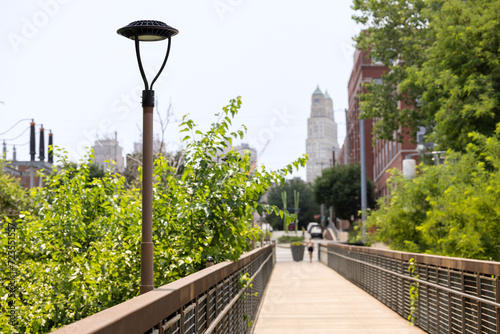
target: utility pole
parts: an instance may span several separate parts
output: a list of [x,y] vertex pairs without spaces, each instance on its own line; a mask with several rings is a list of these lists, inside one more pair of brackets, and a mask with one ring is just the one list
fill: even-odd
[[348,109],[345,109],[346,130],[345,151],[345,160],[346,164],[349,164],[349,158],[350,154],[349,149],[350,149],[349,140],[349,124],[348,113]]
[[117,152],[117,131],[115,131],[114,149],[114,156],[115,166],[118,167]]
[[321,204],[320,207],[320,213],[321,217],[320,219],[321,225],[323,232],[325,229],[325,204]]
[[297,235],[298,229],[298,222],[299,224],[298,214],[300,209],[299,208],[299,204],[300,192],[294,190],[294,206],[296,218],[295,228],[295,232]]
[[[362,224],[362,238],[364,244],[366,241],[366,216],[367,202],[366,167],[365,139],[365,132],[364,119],[360,119],[360,136],[361,144],[360,142],[361,156],[361,196]],[[362,112],[359,113],[362,114]]]

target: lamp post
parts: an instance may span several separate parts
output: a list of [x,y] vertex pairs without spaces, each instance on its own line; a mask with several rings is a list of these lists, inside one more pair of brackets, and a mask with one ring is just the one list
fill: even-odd
[[[362,224],[361,228],[362,232],[362,240],[364,245],[366,242],[366,222],[367,216],[366,218],[367,202],[367,188],[366,169],[365,132],[365,121],[362,117],[360,120],[360,142],[361,140],[360,146],[361,154],[360,158],[361,166],[361,206],[362,214],[361,212],[362,220]],[[362,114],[362,111],[359,113]]]
[[[135,49],[140,72],[143,80],[145,88],[142,93],[143,121],[143,171],[142,194],[142,232],[141,255],[141,276],[140,295],[154,289],[153,258],[152,225],[152,208],[153,192],[152,188],[153,174],[153,124],[154,94],[153,85],[165,67],[170,51],[171,37],[178,34],[178,30],[169,26],[164,23],[159,21],[144,20],[133,22],[117,31],[118,34],[135,41]],[[160,69],[149,86],[141,60],[139,42],[161,41],[168,38],[168,44],[166,54]]]

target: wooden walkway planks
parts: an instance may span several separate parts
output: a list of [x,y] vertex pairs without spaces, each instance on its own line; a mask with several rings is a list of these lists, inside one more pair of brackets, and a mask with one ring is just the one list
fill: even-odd
[[293,334],[298,333],[366,333],[395,334],[426,333],[420,329],[410,326],[408,322],[371,296],[348,281],[331,269],[314,259],[310,264],[307,253],[303,262],[292,262],[289,249],[277,248],[277,262],[263,300],[254,330],[254,334],[281,333]]

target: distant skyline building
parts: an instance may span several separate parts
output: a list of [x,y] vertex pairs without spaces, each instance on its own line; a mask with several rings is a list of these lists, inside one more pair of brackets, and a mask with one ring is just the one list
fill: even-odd
[[[257,150],[249,145],[248,143],[242,143],[238,145],[233,147],[234,150],[238,152],[241,156],[245,155],[245,151],[246,153],[247,151],[250,156],[250,161],[251,167],[255,168],[258,159]],[[212,158],[214,162],[220,163],[222,161],[221,157],[229,152],[231,148],[230,144],[227,141],[226,143],[228,146],[221,152],[215,157]]]
[[308,119],[308,127],[306,143],[306,152],[309,156],[306,168],[306,182],[314,182],[317,176],[321,176],[322,170],[333,165],[335,161],[334,158],[335,152],[339,147],[337,136],[337,124],[334,118],[333,101],[326,90],[324,95],[318,86],[312,95],[311,102],[311,113]]
[[117,136],[115,132],[115,139],[106,139],[96,140],[94,146],[92,146],[94,153],[94,163],[104,170],[108,169],[108,163],[105,161],[115,161],[116,165],[115,170],[121,172],[124,170],[124,162],[123,151],[122,147],[118,143]]
[[[165,154],[166,154],[166,144],[159,139],[156,135],[153,139],[153,153],[156,154],[160,153]],[[134,149],[133,153],[140,153],[142,154],[143,149],[143,145],[142,141],[138,142],[134,142]]]

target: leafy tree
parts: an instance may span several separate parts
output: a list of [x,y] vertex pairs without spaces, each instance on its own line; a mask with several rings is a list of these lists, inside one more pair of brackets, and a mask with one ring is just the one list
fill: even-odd
[[[93,161],[87,161],[85,164],[87,165],[89,174],[89,181],[91,181],[96,178],[103,178],[105,175],[105,171],[97,164]],[[63,157],[63,159],[59,162],[62,166],[62,168],[70,172],[67,176],[70,178],[74,177],[77,173],[76,170],[80,167],[77,163],[70,161]],[[91,155],[93,155],[93,151],[91,148]]]
[[19,332],[44,333],[62,325],[70,323],[135,296],[139,282],[140,265],[139,261],[140,209],[139,191],[125,190],[123,177],[108,172],[101,178],[94,178],[90,175],[91,157],[74,167],[61,155],[63,168],[58,170],[55,166],[52,174],[44,179],[45,186],[32,192],[33,209],[24,212],[15,219],[16,230],[13,236],[7,236],[6,230],[2,229],[2,242],[12,241],[16,248],[15,255],[10,254],[11,263],[7,268],[2,266],[2,272],[15,274],[15,280],[8,283],[8,287],[14,287],[15,295],[8,300],[15,303]]
[[[218,119],[205,134],[198,130],[193,121],[184,117],[181,131],[186,133],[184,141],[192,140],[186,147],[183,177],[177,179],[164,161],[157,164],[157,174],[160,180],[155,191],[159,200],[155,210],[156,215],[164,220],[166,224],[164,234],[170,242],[169,251],[177,254],[182,260],[180,265],[174,263],[171,272],[180,270],[179,275],[185,274],[184,268],[192,268],[187,271],[203,268],[206,256],[213,256],[216,262],[229,259],[236,260],[245,251],[250,235],[249,226],[253,212],[272,211],[283,217],[284,213],[276,207],[263,205],[259,201],[262,195],[275,183],[281,183],[293,169],[305,165],[306,159],[301,158],[277,172],[268,172],[264,166],[251,172],[250,155],[241,155],[232,148],[227,151],[228,146],[232,144],[233,140],[244,138],[244,129],[230,132],[231,119],[235,116],[241,105],[241,100],[237,97],[217,115]],[[217,163],[217,156],[222,153],[222,163]]]
[[4,168],[8,165],[4,160],[0,160],[0,222],[4,216],[9,216],[11,217],[20,213],[21,210],[25,209],[28,202],[28,197],[27,193],[21,185],[18,180],[4,173]]
[[500,23],[496,15],[500,9],[500,0],[463,1],[457,0],[407,0],[394,2],[365,0],[355,0],[353,8],[359,12],[354,18],[357,22],[368,25],[367,29],[356,38],[358,48],[371,51],[373,58],[384,62],[391,70],[383,76],[383,83],[366,84],[367,93],[362,95],[363,118],[379,118],[373,129],[378,138],[392,140],[395,131],[399,131],[400,140],[402,132],[409,131],[414,136],[419,126],[427,127],[428,139],[437,143],[443,148],[463,151],[469,141],[468,133],[475,131],[491,137],[496,123],[500,121],[499,103],[500,99],[500,52]]
[[[139,292],[141,223],[141,201],[140,190],[126,185],[125,178],[108,170],[102,178],[93,178],[91,174],[91,155],[83,161],[75,165],[61,157],[63,169],[54,168],[53,173],[45,177],[45,186],[32,192],[33,208],[10,220],[16,227],[13,234],[5,223],[0,230],[0,265],[0,305],[2,309],[0,316],[0,332],[44,333],[87,316],[136,296]],[[213,256],[218,262],[237,259],[248,247],[248,238],[254,234],[249,225],[253,211],[271,210],[280,215],[287,215],[275,207],[262,205],[258,202],[261,196],[273,183],[282,182],[293,169],[305,165],[306,159],[301,158],[277,172],[269,172],[263,167],[250,174],[250,158],[230,149],[223,164],[216,164],[214,158],[235,138],[244,136],[244,131],[229,132],[229,127],[241,104],[238,97],[218,115],[218,119],[205,134],[197,130],[193,121],[185,118],[181,129],[195,139],[187,145],[185,166],[181,178],[175,175],[176,166],[171,166],[164,156],[155,161],[154,178],[154,217],[153,232],[155,263],[155,285],[160,286],[204,268],[207,256]],[[18,324],[14,327],[8,324],[9,305],[14,305]],[[12,262],[6,247],[12,240],[16,251]],[[14,295],[7,294],[13,286]]]
[[142,153],[138,152],[134,152],[134,153],[126,155],[126,166],[123,173],[126,180],[127,184],[135,186],[140,186],[140,168],[142,165]]
[[15,277],[16,273],[12,270],[16,264],[13,258],[15,227],[13,223],[22,211],[26,209],[30,203],[28,193],[21,185],[18,180],[5,173],[4,168],[8,165],[4,160],[0,160],[0,311],[0,333],[6,333],[11,332],[11,328],[7,324],[10,314],[11,306],[15,307],[9,299],[9,293],[13,293],[9,288],[12,286],[11,281]]
[[[127,155],[127,164],[123,173],[125,177],[128,184],[134,186],[140,186],[141,179],[140,178],[140,172],[142,165],[142,152],[136,152]],[[184,171],[184,151],[178,151],[174,153],[167,152],[165,153],[156,152],[153,159],[158,160],[162,158],[162,157],[166,159],[168,163],[168,165],[174,167],[171,172],[178,177],[181,177]]]
[[500,118],[500,21],[497,14],[500,10],[500,0],[486,0],[464,1],[455,0],[451,1],[434,1],[443,4],[439,11],[432,12],[432,22],[431,27],[436,39],[426,54],[426,60],[420,69],[412,68],[406,84],[413,81],[417,87],[421,87],[422,93],[420,110],[425,114],[434,116],[435,127],[431,138],[445,148],[463,151],[470,140],[468,134],[472,132],[477,132],[491,137]]
[[421,91],[416,87],[404,86],[400,84],[408,79],[408,68],[419,67],[425,60],[426,51],[432,44],[434,39],[428,28],[429,24],[429,17],[426,9],[430,6],[429,1],[421,0],[386,1],[354,0],[352,8],[358,12],[352,18],[357,22],[363,25],[367,28],[355,38],[358,49],[369,51],[372,59],[381,62],[390,69],[383,77],[382,82],[366,83],[364,86],[368,92],[360,95],[361,101],[362,117],[367,119],[372,118],[381,118],[374,124],[374,133],[378,139],[394,140],[394,132],[397,131],[398,140],[402,140],[404,132],[410,132],[414,138],[419,126],[431,125],[432,119],[427,123],[428,116],[418,111],[415,104],[416,99],[421,95]]
[[[294,205],[294,190],[301,194],[300,195],[298,219],[299,220],[298,229],[299,230],[303,227],[307,227],[308,222],[316,221],[313,216],[320,213],[319,206],[314,200],[313,190],[311,184],[306,182],[299,178],[287,179],[283,184],[272,187],[268,194],[268,204],[282,207],[282,192],[285,191],[287,195],[287,207],[289,212],[295,213],[293,209]],[[281,229],[283,220],[277,215],[273,213],[266,218],[274,229]]]
[[94,163],[93,163],[89,165],[89,174],[91,182],[94,178],[100,178],[104,177],[105,173],[103,169],[98,165]]
[[379,200],[380,209],[372,213],[367,222],[377,231],[372,238],[386,243],[393,249],[467,258],[500,260],[500,251],[498,247],[500,240],[500,125],[497,125],[496,135],[489,137],[476,133],[470,136],[471,143],[467,144],[466,153],[458,153],[450,151],[444,165],[434,166],[419,166],[419,177],[409,180],[396,173],[389,182],[393,185],[391,194],[388,198]]
[[[351,216],[358,217],[361,206],[361,169],[359,164],[350,164],[346,165],[337,165],[323,170],[320,177],[316,178],[314,185],[314,193],[317,204],[324,204],[328,207],[333,206],[337,218],[351,220]],[[372,181],[367,178],[367,202],[368,206],[373,208],[375,202],[373,193],[374,185]]]

